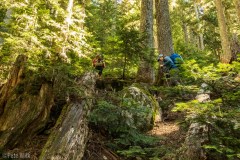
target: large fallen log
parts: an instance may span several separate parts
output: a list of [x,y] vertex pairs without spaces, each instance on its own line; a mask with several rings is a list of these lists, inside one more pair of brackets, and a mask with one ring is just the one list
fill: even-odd
[[92,95],[94,91],[96,80],[96,75],[89,73],[82,77],[82,79],[79,84],[83,88],[84,92],[84,96],[80,100],[70,101],[64,108],[55,126],[53,131],[50,136],[44,148],[41,153],[40,160],[49,160],[47,159],[55,160],[62,159],[67,160],[67,159],[71,160],[75,159],[78,160],[82,159],[85,149],[86,143],[88,139],[88,134],[89,132],[87,120],[87,116],[89,112],[92,107],[93,103]]

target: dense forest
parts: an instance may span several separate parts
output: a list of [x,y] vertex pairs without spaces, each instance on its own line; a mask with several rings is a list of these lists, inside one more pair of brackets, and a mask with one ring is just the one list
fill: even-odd
[[81,160],[240,160],[240,154],[240,0],[61,0],[0,0],[0,159]]

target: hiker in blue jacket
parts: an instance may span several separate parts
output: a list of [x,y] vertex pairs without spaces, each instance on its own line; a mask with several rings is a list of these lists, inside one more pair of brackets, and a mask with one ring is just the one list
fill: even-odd
[[177,68],[173,61],[172,60],[169,56],[163,56],[163,54],[159,54],[158,58],[158,62],[161,62],[159,63],[163,62],[164,63],[159,65],[162,67],[164,67],[165,72],[166,71],[169,71],[174,68]]
[[171,82],[174,86],[175,85],[179,84],[178,79],[178,72],[179,74],[178,63],[176,62],[180,61],[176,58],[182,59],[183,58],[179,55],[175,53],[171,54],[171,56],[164,56],[163,54],[159,54],[158,59],[157,59],[160,64],[160,68],[161,66],[163,71],[164,72],[167,79],[171,78]]

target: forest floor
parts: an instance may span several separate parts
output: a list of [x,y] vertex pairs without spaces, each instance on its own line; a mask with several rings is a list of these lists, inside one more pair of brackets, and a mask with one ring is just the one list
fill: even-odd
[[[163,153],[166,155],[160,156],[161,160],[172,160],[171,155],[172,154],[176,153],[177,149],[179,149],[184,141],[187,132],[183,130],[179,123],[183,119],[184,115],[180,113],[176,113],[169,111],[167,115],[164,116],[164,121],[157,121],[154,126],[152,130],[146,134],[159,138],[159,142],[157,142],[157,148],[162,148],[164,149]],[[118,154],[112,151],[105,144],[109,141],[109,137],[105,137],[103,133],[91,131],[91,134],[83,160],[103,160],[107,159],[110,160],[121,160],[126,158],[121,158]],[[12,150],[7,151],[10,155],[14,155],[14,153],[23,153],[30,157],[29,159],[33,160],[37,160],[39,158],[41,151],[45,144],[48,138],[49,134],[40,134],[35,137],[30,141],[23,146]],[[111,93],[104,90],[100,90],[98,94],[99,97],[105,100],[112,98]],[[144,159],[139,158],[142,160]]]
[[[156,148],[161,148],[162,152],[160,157],[158,156],[159,159],[164,160],[172,160],[174,155],[176,155],[177,151],[182,145],[184,142],[186,136],[186,132],[180,125],[180,123],[183,118],[183,114],[181,113],[176,113],[170,112],[168,117],[171,117],[168,119],[163,121],[159,121],[155,122],[153,129],[148,132],[146,134],[155,137],[156,137],[160,140],[156,143]],[[139,157],[131,158],[126,158],[121,157],[111,150],[110,148],[106,147],[106,143],[108,142],[108,138],[99,133],[92,132],[92,135],[89,142],[87,147],[87,151],[85,156],[83,160],[106,160],[104,159],[113,160],[145,160],[143,157],[143,159]]]
[[[179,125],[178,123],[178,119],[169,119],[171,120],[166,120],[162,122],[156,122],[153,129],[147,133],[149,135],[160,138],[160,141],[158,143],[159,146],[166,149],[166,151],[167,149],[169,154],[174,153],[177,149],[181,147],[181,145],[184,141],[186,133]],[[91,142],[88,146],[87,148],[88,148],[89,155],[87,159],[84,158],[84,160],[104,160],[102,156],[108,159],[113,160],[119,160],[123,159],[121,158],[113,152],[107,148],[105,146],[104,142],[107,141],[106,138],[96,133],[92,135]],[[31,155],[31,160],[37,160],[46,141],[48,136],[37,136],[30,143],[26,145],[22,148],[17,148],[13,150],[9,150],[8,153],[23,153]],[[165,157],[161,157],[161,160],[171,160],[168,155],[163,156]]]
[[186,137],[186,132],[180,125],[181,120],[183,119],[183,115],[180,113],[173,113],[171,112],[169,113],[171,118],[167,119],[168,120],[160,121],[156,122],[152,130],[148,132],[149,135],[160,138],[158,145],[167,150],[167,154],[162,157],[161,156],[161,160],[172,160],[171,154],[176,153],[176,152],[182,145],[183,144]]
[[[154,127],[149,133],[151,135],[155,137],[159,137],[161,139],[158,144],[163,148],[164,148],[167,150],[167,154],[169,154],[176,153],[177,149],[179,149],[184,141],[186,136],[186,132],[182,129],[180,127],[177,121],[175,120],[170,120],[172,121],[158,122],[156,123]],[[160,158],[163,160],[172,160],[171,155],[166,155]]]
[[[163,117],[164,121],[159,121],[155,122],[153,129],[147,132],[147,135],[154,136],[152,137],[157,137],[159,140],[154,147],[159,148],[160,153],[162,149],[162,153],[156,156],[162,160],[172,160],[175,155],[177,151],[182,145],[184,141],[186,136],[186,131],[182,128],[180,123],[182,122],[184,118],[184,114],[179,112],[173,112],[169,109],[164,115]],[[129,159],[134,160],[145,160],[143,157],[143,159],[139,157],[131,158],[124,158],[120,156],[105,145],[110,140],[106,137],[103,136],[106,134],[98,133],[94,133],[94,130],[91,139],[89,144],[88,142],[87,151],[87,157],[85,154],[84,160],[102,160],[106,159],[113,160],[125,160]],[[108,95],[108,92],[104,92],[101,90],[98,94],[98,96],[105,100],[110,99],[112,98],[110,93]]]

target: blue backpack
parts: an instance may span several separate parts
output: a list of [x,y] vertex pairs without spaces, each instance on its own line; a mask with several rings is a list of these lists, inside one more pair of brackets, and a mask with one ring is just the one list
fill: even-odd
[[169,56],[172,60],[176,66],[178,66],[184,62],[182,57],[178,54],[176,53],[174,53]]

